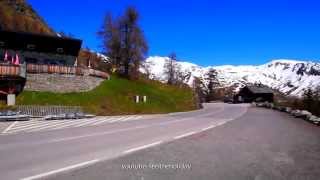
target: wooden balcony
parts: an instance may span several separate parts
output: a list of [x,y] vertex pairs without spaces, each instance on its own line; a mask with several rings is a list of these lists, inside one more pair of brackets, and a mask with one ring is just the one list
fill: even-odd
[[26,78],[26,66],[25,64],[17,65],[10,64],[0,63],[0,77],[3,78]]
[[28,73],[39,74],[43,73],[52,74],[64,74],[69,75],[88,76],[93,76],[105,79],[109,79],[110,77],[110,75],[108,73],[97,70],[86,68],[74,67],[70,66],[52,65],[45,65],[31,64],[27,64],[26,71]]

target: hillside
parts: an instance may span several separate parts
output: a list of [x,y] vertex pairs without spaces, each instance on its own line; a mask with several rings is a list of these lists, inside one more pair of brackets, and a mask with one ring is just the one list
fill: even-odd
[[[32,7],[26,0],[0,0],[0,30],[15,31],[50,35],[59,37],[62,36],[50,27],[46,22]],[[105,57],[98,53],[90,51],[86,49],[81,49],[78,58],[78,65],[82,67],[87,66],[90,58],[91,66],[92,68],[101,70],[107,72],[110,68],[105,62]]]
[[[150,81],[144,82],[130,81],[116,77],[112,77],[110,81],[106,81],[92,91],[79,93],[63,93],[37,92],[25,91],[17,97],[17,104],[38,105],[59,105],[82,106],[88,112],[100,115],[121,114],[150,113],[162,113],[191,110],[195,108],[192,91],[188,88],[181,88],[164,85],[158,82]],[[0,30],[5,30],[44,34],[60,37],[61,35],[54,31],[36,11],[32,7],[26,0],[0,0]],[[107,57],[99,53],[93,52],[88,49],[81,49],[77,60],[79,67],[87,67],[90,63],[91,68],[98,69],[104,71],[109,71],[111,67]],[[145,95],[149,98],[147,103],[135,104],[133,100],[133,95]]]
[[55,35],[55,33],[47,24],[35,11],[25,0],[1,0],[0,3],[0,29],[5,30],[28,32],[43,34],[51,35]]
[[[112,115],[125,114],[148,113],[163,113],[192,110],[196,108],[193,99],[193,94],[190,88],[181,88],[170,86],[154,81],[131,81],[113,76],[111,80],[105,81],[99,86],[92,91],[80,93],[61,93],[37,92],[25,91],[17,97],[17,104],[24,105],[59,105],[82,106],[85,111],[99,115]],[[148,99],[147,103],[142,103],[136,104],[134,101],[134,95],[146,95]]]
[[[287,60],[282,59],[278,60],[274,60],[268,63],[262,65],[254,66],[251,65],[235,66],[230,65],[202,67],[188,62],[178,62],[185,77],[184,82],[191,86],[193,81],[194,77],[198,77],[204,84],[208,84],[205,80],[205,75],[211,67],[217,70],[218,74],[217,78],[219,82],[219,88],[233,87],[233,90],[236,91],[246,84],[261,83],[281,92],[286,95],[295,96],[301,96],[304,90],[308,88],[316,89],[320,84],[320,63],[307,61]],[[147,68],[141,68],[141,72],[150,72],[150,78],[155,80],[166,81],[166,78],[164,74],[164,65],[168,58],[164,57],[151,57],[146,60],[144,67]]]

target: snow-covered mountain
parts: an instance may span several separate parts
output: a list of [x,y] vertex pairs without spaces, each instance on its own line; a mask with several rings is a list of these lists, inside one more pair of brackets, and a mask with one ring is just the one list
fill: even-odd
[[[231,65],[216,66],[202,67],[192,63],[179,61],[178,63],[183,73],[186,77],[185,82],[191,86],[193,82],[194,77],[198,77],[205,85],[205,75],[211,67],[212,68],[216,69],[218,73],[217,78],[221,87],[236,87],[235,91],[246,84],[261,83],[279,91],[287,95],[297,96],[301,96],[304,90],[308,88],[316,89],[320,84],[320,63],[305,61],[301,61],[280,59],[278,60],[274,60],[266,64],[256,66],[248,65],[235,66]],[[145,61],[144,66],[140,71],[149,73],[150,78],[162,81],[166,81],[167,78],[164,72],[164,63],[169,60],[167,57],[163,57],[153,56],[155,57],[150,57]]]

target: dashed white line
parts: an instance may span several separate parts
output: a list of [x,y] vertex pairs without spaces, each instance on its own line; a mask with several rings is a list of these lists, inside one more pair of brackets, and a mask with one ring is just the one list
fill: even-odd
[[220,126],[226,123],[226,121],[225,121],[218,123],[217,126]]
[[205,131],[213,128],[217,126],[216,125],[212,125],[206,128],[203,128],[202,131]]
[[17,121],[16,121],[12,123],[11,122],[10,126],[9,126],[1,133],[6,133],[7,132],[19,122]]
[[90,165],[96,163],[100,161],[99,159],[96,159],[88,161],[73,165],[62,168],[55,170],[50,171],[45,173],[43,173],[36,175],[24,178],[21,180],[30,180],[41,179],[48,176],[59,173],[73,169],[74,169]]
[[180,139],[185,137],[190,136],[199,132],[193,131],[188,133],[187,133],[177,136],[174,137],[174,139]]
[[126,154],[131,153],[137,151],[148,148],[158,145],[162,143],[162,141],[159,141],[149,144],[134,148],[127,150],[122,153]]

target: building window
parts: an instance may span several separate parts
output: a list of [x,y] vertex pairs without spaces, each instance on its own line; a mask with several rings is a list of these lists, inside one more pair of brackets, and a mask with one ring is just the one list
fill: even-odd
[[0,47],[4,47],[5,46],[5,42],[1,41],[0,42]]
[[63,53],[64,51],[64,49],[62,48],[57,48],[57,52],[59,53]]
[[32,50],[34,50],[36,46],[33,44],[28,44],[27,47],[27,49]]
[[30,58],[26,57],[25,60],[27,64],[38,64],[38,62],[36,58]]

